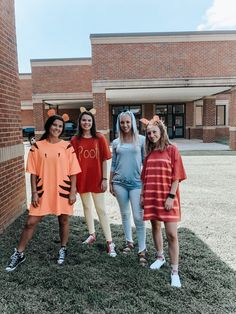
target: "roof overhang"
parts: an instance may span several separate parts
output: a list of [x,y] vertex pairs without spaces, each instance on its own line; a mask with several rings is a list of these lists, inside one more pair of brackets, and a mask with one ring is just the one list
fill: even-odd
[[106,97],[107,101],[111,104],[142,103],[166,103],[189,102],[197,100],[207,96],[213,96],[217,94],[222,93],[231,89],[231,86],[218,86],[208,87],[177,87],[155,88],[146,88],[114,89],[106,89]]

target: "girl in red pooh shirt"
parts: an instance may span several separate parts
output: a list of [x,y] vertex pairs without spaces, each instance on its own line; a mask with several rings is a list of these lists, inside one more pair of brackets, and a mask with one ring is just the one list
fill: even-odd
[[96,126],[94,117],[95,109],[88,111],[82,107],[81,113],[78,119],[78,134],[71,139],[71,143],[74,148],[82,170],[81,174],[77,176],[77,190],[80,195],[82,202],[86,221],[89,233],[89,235],[83,244],[93,244],[96,240],[96,236],[94,223],[94,219],[92,213],[93,202],[94,203],[107,244],[107,252],[109,256],[114,257],[116,256],[115,245],[112,241],[111,231],[108,217],[106,212],[105,203],[105,195],[104,193],[107,189],[107,160],[111,158],[111,155],[109,147],[105,138],[102,134],[96,131]]

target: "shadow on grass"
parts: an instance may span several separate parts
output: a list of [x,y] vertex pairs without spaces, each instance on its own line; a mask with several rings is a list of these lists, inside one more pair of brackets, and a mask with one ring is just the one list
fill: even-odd
[[[235,272],[223,262],[193,233],[189,230],[184,228],[179,229],[180,248],[181,252],[180,263],[180,272],[183,285],[183,289],[172,289],[169,284],[170,271],[168,266],[163,267],[160,271],[152,271],[147,268],[143,268],[138,265],[136,252],[126,256],[119,252],[123,245],[123,232],[121,226],[112,225],[113,238],[119,255],[115,258],[108,257],[105,252],[105,242],[100,227],[96,224],[98,239],[92,247],[85,247],[81,245],[81,241],[87,234],[86,226],[82,218],[72,217],[68,258],[65,265],[61,267],[56,264],[57,254],[59,244],[57,219],[53,217],[46,217],[38,227],[33,239],[29,245],[25,262],[13,273],[5,273],[5,267],[14,246],[18,241],[26,215],[23,215],[1,235],[0,260],[1,271],[0,282],[0,313],[89,313],[236,313],[236,301]],[[153,261],[154,255],[150,229],[147,233],[147,240],[149,249],[149,262]]]

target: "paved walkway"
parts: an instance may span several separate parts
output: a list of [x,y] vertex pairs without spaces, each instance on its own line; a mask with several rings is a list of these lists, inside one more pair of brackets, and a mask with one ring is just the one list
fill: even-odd
[[191,140],[183,139],[175,139],[171,142],[176,143],[176,144],[180,151],[229,151],[230,149],[228,145],[226,145],[218,143],[203,143],[203,141],[201,140],[195,139]]

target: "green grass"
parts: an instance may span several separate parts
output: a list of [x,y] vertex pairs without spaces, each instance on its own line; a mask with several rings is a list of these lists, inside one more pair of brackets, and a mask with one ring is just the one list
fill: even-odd
[[[57,218],[47,216],[39,226],[27,250],[27,259],[14,273],[6,273],[4,269],[13,249],[17,242],[26,216],[23,215],[1,235],[0,260],[1,269],[0,282],[0,314],[21,313],[63,313],[67,314],[74,313],[202,313],[236,313],[236,273],[223,262],[193,233],[187,229],[179,229],[180,248],[181,252],[180,263],[180,271],[183,285],[183,289],[172,289],[169,284],[169,266],[165,267],[159,271],[153,271],[138,266],[136,252],[126,257],[119,252],[123,245],[123,234],[121,226],[112,225],[113,237],[118,249],[118,255],[115,259],[108,257],[105,253],[105,244],[100,227],[97,223],[98,237],[95,246],[85,248],[80,244],[83,237],[87,234],[83,218],[72,217],[71,222],[71,228],[68,259],[65,265],[61,267],[56,264],[57,253],[59,245]],[[153,261],[153,247],[150,230],[148,229],[147,236],[149,251],[149,261]]]

